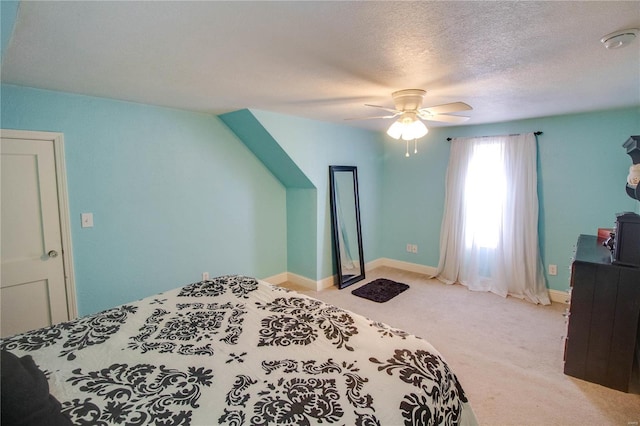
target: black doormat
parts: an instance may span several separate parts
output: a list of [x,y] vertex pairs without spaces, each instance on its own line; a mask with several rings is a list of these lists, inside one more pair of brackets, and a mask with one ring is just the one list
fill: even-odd
[[395,282],[391,280],[380,278],[382,279],[377,279],[352,291],[352,294],[380,303],[385,302],[391,299],[409,288],[409,285],[401,283]]

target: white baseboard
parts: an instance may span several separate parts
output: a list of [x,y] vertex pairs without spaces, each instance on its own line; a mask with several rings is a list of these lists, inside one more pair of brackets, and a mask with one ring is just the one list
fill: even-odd
[[[319,291],[329,288],[335,285],[337,279],[336,275],[327,277],[318,281],[296,274],[289,272],[285,272],[261,279],[272,284],[277,285],[288,282],[304,287],[310,290]],[[402,261],[385,258],[379,258],[365,264],[365,272],[370,271],[376,268],[384,266],[427,275],[434,275],[436,268]]]
[[[318,281],[296,274],[288,272],[284,272],[264,279],[263,280],[275,285],[279,285],[287,281],[314,291],[320,291],[334,286],[337,278],[337,275],[330,276]],[[431,276],[435,275],[437,268],[429,266],[386,258],[379,258],[365,264],[365,273],[379,267],[390,267],[402,270]],[[555,303],[566,303],[569,297],[567,292],[553,289],[549,289],[549,296],[551,301]]]
[[[368,263],[365,267],[365,271],[371,269],[382,266],[390,267],[410,272],[413,272],[430,276],[434,275],[437,269],[437,268],[429,266],[402,261],[386,258],[380,258]],[[371,264],[375,264],[370,268],[366,267]]]
[[384,264],[385,258],[379,258],[364,264],[366,265],[365,266],[365,272],[367,272],[379,267],[384,266],[386,266]]
[[279,285],[286,282],[292,283],[310,290],[318,291],[330,287],[334,284],[334,277],[329,277],[322,280],[318,281],[296,274],[289,272],[284,272],[273,276],[262,278],[262,280],[274,285]]
[[264,278],[262,278],[262,280],[274,285],[278,285],[288,281],[288,272],[284,272],[279,274]]
[[320,282],[297,274],[292,273],[288,273],[288,281],[297,285],[307,288],[311,290],[318,290],[318,285],[319,287]]
[[553,289],[549,289],[549,296],[552,302],[557,303],[562,303],[567,304],[568,302],[569,296],[568,292]]

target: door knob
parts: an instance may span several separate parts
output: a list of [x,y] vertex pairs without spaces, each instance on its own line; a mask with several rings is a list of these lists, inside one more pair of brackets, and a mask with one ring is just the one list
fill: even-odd
[[51,258],[54,258],[58,256],[58,252],[56,250],[52,250],[48,252],[48,256]]

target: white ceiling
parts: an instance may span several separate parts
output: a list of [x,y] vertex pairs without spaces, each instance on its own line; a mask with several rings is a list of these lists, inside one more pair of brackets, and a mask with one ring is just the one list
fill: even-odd
[[640,27],[640,1],[568,2],[447,1],[399,2],[102,2],[21,2],[15,29],[2,61],[1,82],[220,114],[245,107],[380,130],[387,129],[390,120],[343,121],[347,118],[379,115],[379,111],[362,105],[370,103],[392,107],[391,91],[409,88],[427,89],[424,107],[462,100],[474,107],[468,125],[640,105],[640,39],[624,49],[606,50],[599,41],[602,36],[617,30]]

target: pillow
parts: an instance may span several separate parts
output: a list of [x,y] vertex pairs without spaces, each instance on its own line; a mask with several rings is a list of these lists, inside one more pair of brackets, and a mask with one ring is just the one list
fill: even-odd
[[49,387],[45,374],[36,365],[31,356],[18,357],[8,351],[2,350],[0,370],[1,421],[3,425],[30,426],[72,426],[70,419],[61,413],[61,405],[49,392]]

